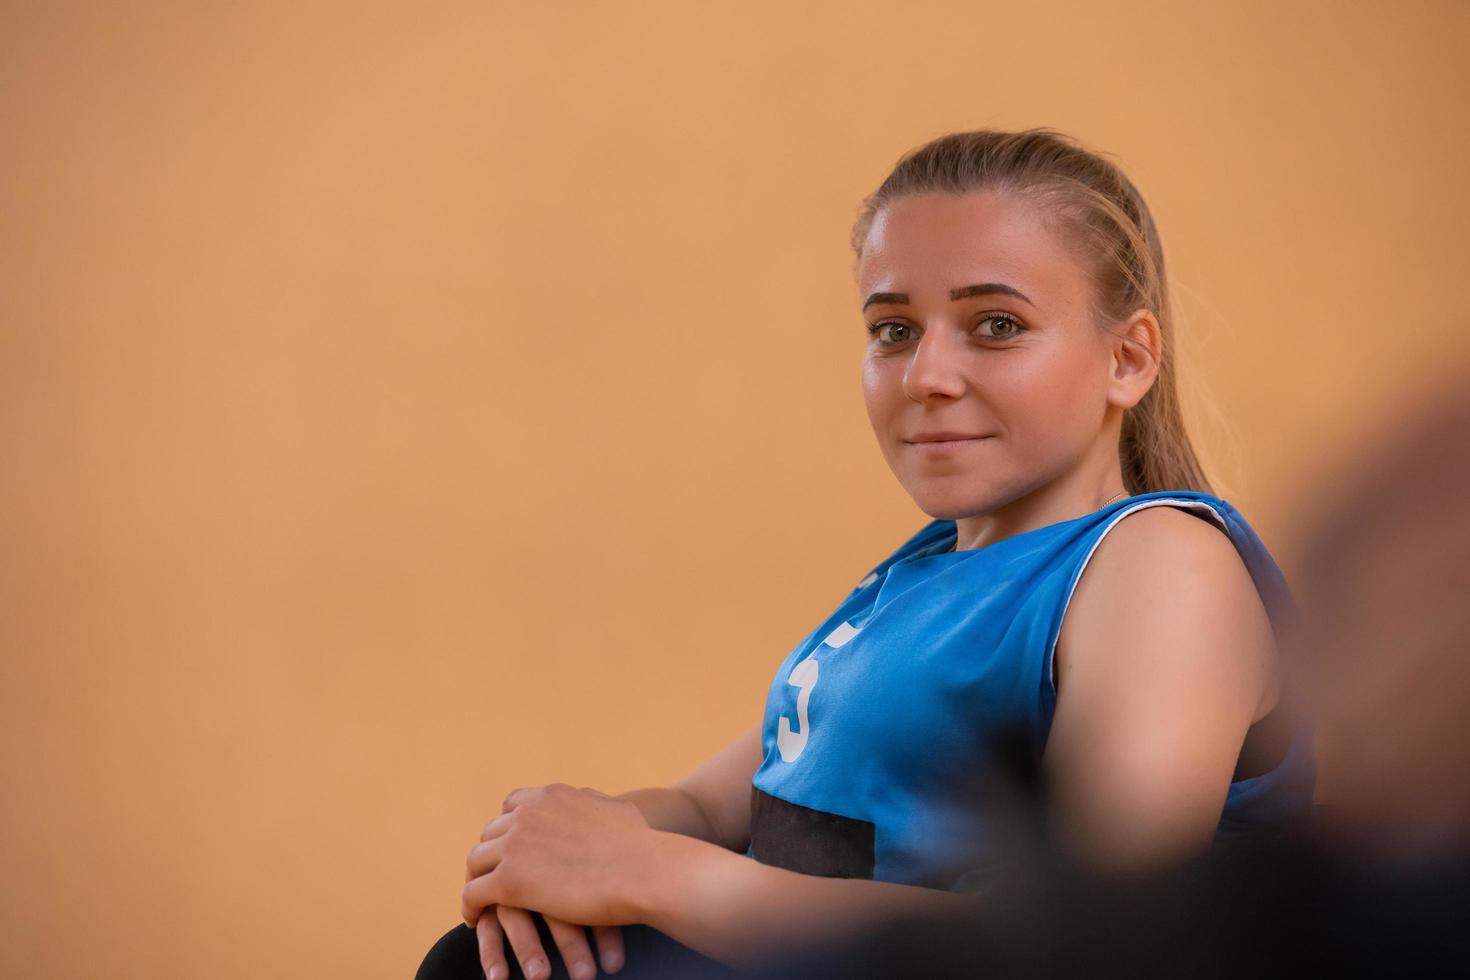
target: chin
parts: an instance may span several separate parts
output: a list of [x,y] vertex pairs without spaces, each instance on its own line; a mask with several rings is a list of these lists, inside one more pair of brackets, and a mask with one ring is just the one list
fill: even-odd
[[978,481],[971,481],[967,485],[958,480],[937,481],[927,479],[906,484],[906,488],[917,506],[931,518],[951,520],[983,514],[995,509],[1005,502],[1002,495],[994,488],[986,486]]

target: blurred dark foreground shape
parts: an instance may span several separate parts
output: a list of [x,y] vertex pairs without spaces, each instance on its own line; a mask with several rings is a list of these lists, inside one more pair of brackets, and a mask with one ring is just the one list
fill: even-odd
[[[1281,639],[1289,684],[1314,717],[1322,766],[1318,811],[1312,820],[1274,838],[1222,843],[1196,862],[1129,877],[1093,873],[1047,843],[1034,760],[1014,757],[1009,784],[985,787],[979,799],[997,811],[1008,858],[984,884],[982,912],[974,916],[899,920],[853,932],[843,941],[788,953],[741,974],[766,978],[1036,977],[1446,976],[1470,972],[1470,509],[1470,378],[1463,378],[1366,442],[1368,448],[1298,505],[1303,533],[1301,575],[1293,583],[1299,614]],[[634,927],[623,977],[711,978],[731,974],[645,927]],[[461,972],[422,972],[419,978],[475,977],[460,951]]]

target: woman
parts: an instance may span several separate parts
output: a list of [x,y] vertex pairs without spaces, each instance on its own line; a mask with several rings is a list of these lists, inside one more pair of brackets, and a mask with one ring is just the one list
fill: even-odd
[[[858,293],[868,335],[862,382],[868,415],[888,465],[931,521],[862,579],[834,613],[795,648],[775,675],[764,720],[676,786],[612,796],[558,784],[512,791],[467,858],[463,908],[488,976],[506,976],[505,940],[528,976],[548,977],[552,944],[575,976],[596,974],[583,924],[590,926],[607,971],[621,963],[619,925],[641,923],[679,947],[725,963],[742,963],[892,914],[953,911],[974,900],[998,858],[996,816],[972,791],[994,773],[997,736],[1037,760],[1047,780],[1049,821],[1067,849],[1103,869],[1139,870],[1196,853],[1220,835],[1277,825],[1310,805],[1313,770],[1308,734],[1283,720],[1274,639],[1290,604],[1279,570],[1239,512],[1212,493],[1183,429],[1175,387],[1170,314],[1160,241],[1143,198],[1115,166],[1052,131],[952,133],[909,153],[862,207],[853,235]],[[460,926],[435,951],[468,942]],[[539,933],[527,910],[543,913],[547,930]]]

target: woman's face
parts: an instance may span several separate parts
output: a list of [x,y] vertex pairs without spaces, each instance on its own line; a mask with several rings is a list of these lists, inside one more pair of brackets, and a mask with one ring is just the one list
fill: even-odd
[[[877,213],[862,249],[857,271],[863,315],[870,330],[862,374],[866,407],[882,452],[896,476],[921,509],[932,517],[954,519],[992,512],[1067,474],[1085,458],[1101,459],[1112,337],[1093,322],[1091,279],[1024,197],[988,191],[957,195],[934,193],[899,198]],[[1112,435],[1111,455],[1116,460],[1116,435]]]

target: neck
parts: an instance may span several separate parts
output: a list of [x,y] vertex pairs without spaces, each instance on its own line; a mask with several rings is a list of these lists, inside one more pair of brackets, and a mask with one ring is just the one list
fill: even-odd
[[1127,496],[1118,459],[1114,450],[1107,464],[1097,462],[1076,467],[1062,476],[979,514],[956,518],[957,536],[956,551],[982,548],[1001,540],[1042,527],[1085,516]]

